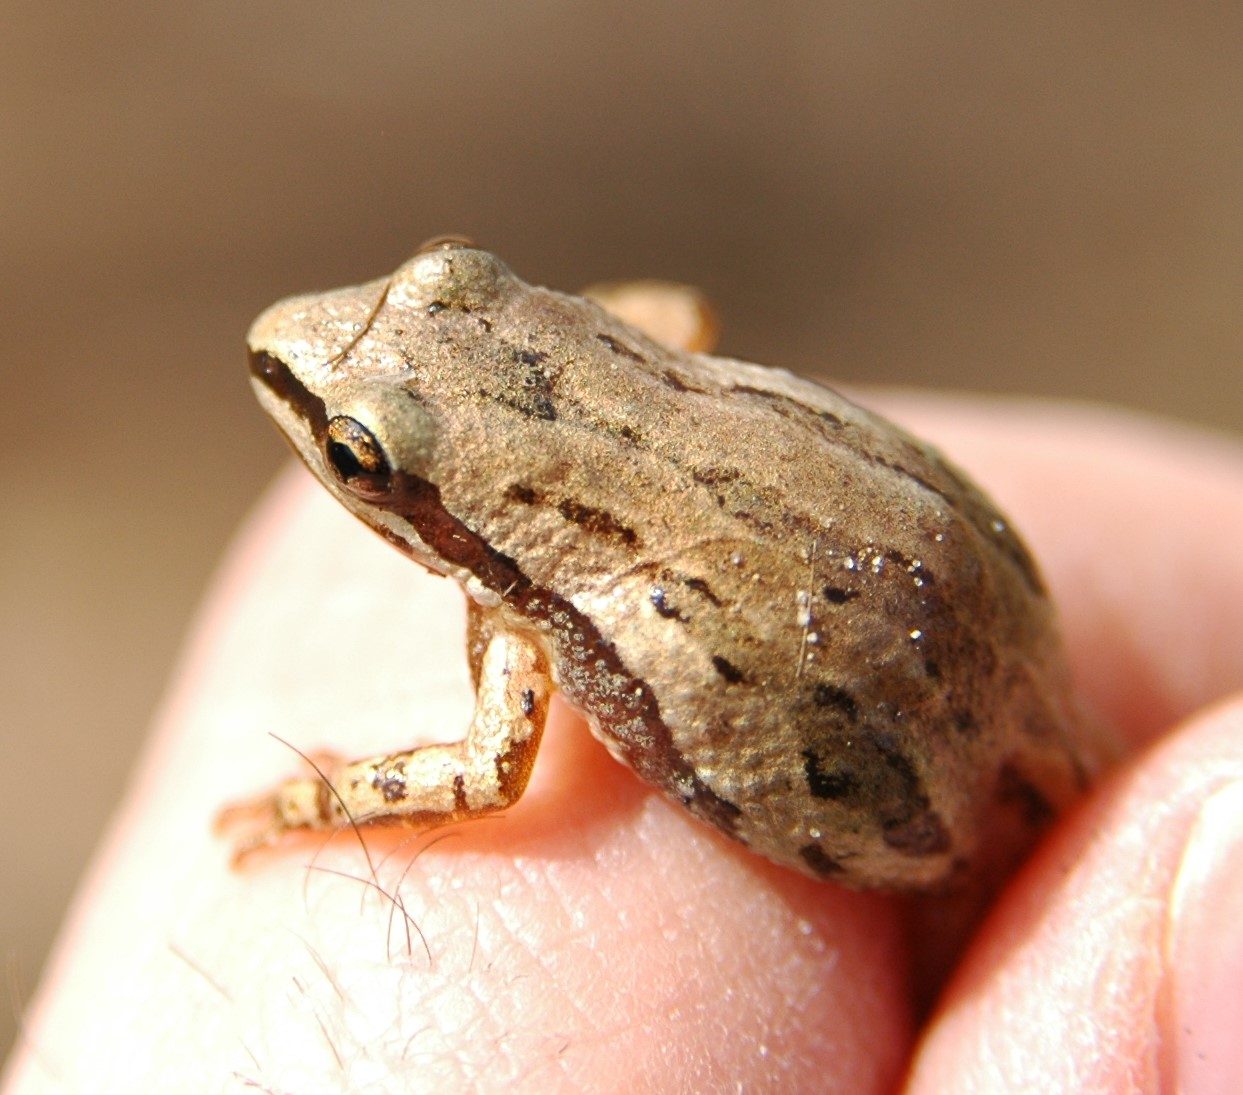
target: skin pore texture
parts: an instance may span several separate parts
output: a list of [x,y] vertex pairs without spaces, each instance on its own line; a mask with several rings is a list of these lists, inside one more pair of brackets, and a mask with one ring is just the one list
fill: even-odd
[[1240,946],[1229,853],[1243,845],[1243,702],[1231,699],[1243,678],[1243,554],[1243,455],[1228,443],[1126,416],[1050,405],[887,396],[868,403],[937,444],[982,482],[1025,532],[1058,604],[1079,695],[1129,746],[1126,761],[1054,829],[975,934],[929,1016],[917,1014],[911,966],[937,939],[906,936],[907,898],[849,892],[768,864],[689,817],[618,766],[567,709],[555,704],[527,795],[500,818],[418,837],[369,831],[365,837],[384,896],[368,887],[369,869],[352,833],[263,854],[238,873],[208,823],[223,801],[284,776],[294,758],[267,730],[310,752],[323,744],[358,752],[459,735],[470,706],[460,641],[460,595],[370,538],[302,475],[282,481],[237,547],[209,603],[128,799],[80,893],[7,1075],[12,1090],[432,1090],[731,1089],[1118,1091],[1181,1083],[1185,1090],[1225,1091],[1238,1076]]

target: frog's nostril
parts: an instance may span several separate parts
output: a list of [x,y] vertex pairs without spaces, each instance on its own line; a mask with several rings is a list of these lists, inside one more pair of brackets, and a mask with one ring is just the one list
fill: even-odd
[[251,374],[271,387],[275,386],[273,382],[278,379],[285,368],[284,364],[277,358],[266,351],[253,349],[248,351],[248,362]]

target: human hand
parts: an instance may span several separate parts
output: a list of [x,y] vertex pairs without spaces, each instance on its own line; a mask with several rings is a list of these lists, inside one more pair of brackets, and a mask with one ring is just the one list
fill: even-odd
[[1242,682],[1243,454],[1227,445],[1124,417],[1052,406],[887,397],[867,401],[935,442],[982,481],[1028,538],[1057,598],[1081,694],[1130,748],[1132,757],[1060,825],[1002,896],[928,1020],[916,1014],[913,952],[944,941],[907,936],[905,898],[850,892],[773,867],[701,826],[613,762],[566,707],[555,708],[527,795],[503,817],[431,833],[365,832],[379,893],[354,834],[283,847],[233,871],[209,821],[221,805],[297,770],[296,758],[261,734],[268,729],[308,750],[326,746],[350,755],[460,734],[469,706],[461,644],[445,639],[449,618],[461,629],[460,596],[354,526],[303,474],[283,482],[235,553],[210,606],[124,813],[82,892],[11,1078],[77,1090],[225,1090],[246,1084],[270,1091],[652,1089],[890,1090],[910,1071],[909,1090],[1112,1090],[1180,1083],[1188,1090],[1224,1090],[1240,1077],[1243,888],[1223,866],[1243,849],[1243,702],[1219,702]]

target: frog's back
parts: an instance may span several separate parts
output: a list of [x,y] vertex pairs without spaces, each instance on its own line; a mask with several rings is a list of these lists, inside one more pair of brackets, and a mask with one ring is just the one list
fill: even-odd
[[1030,557],[1001,515],[932,449],[828,390],[774,369],[665,350],[585,304],[535,289],[513,338],[513,359],[533,363],[534,384],[501,377],[482,402],[513,417],[505,430],[524,457],[506,481],[462,488],[493,492],[487,536],[541,591],[560,684],[618,756],[719,827],[770,857],[814,873],[867,884],[932,884],[975,857],[982,813],[1017,808],[1037,823],[1074,794],[1083,775],[1069,746],[1070,716],[1049,603]]

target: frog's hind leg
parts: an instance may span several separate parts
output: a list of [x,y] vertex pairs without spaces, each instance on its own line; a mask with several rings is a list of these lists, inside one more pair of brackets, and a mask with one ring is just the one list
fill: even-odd
[[495,617],[494,613],[481,607],[473,599],[466,597],[466,651],[472,690],[478,693],[483,666],[484,657],[496,630]]
[[709,353],[714,349],[719,335],[719,323],[715,310],[705,295],[695,287],[679,283],[655,280],[642,280],[629,282],[600,283],[583,290],[583,296],[594,301],[617,318],[637,329],[650,338],[674,350]]
[[417,825],[436,825],[490,813],[510,806],[525,791],[542,733],[552,689],[546,655],[537,640],[487,626],[475,619],[470,632],[472,673],[476,686],[475,710],[466,735],[459,743],[430,745],[346,763],[318,753],[312,762],[316,776],[288,780],[262,799],[225,809],[219,820],[221,827],[243,829],[234,860],[295,830],[329,830],[380,819],[399,819]]

